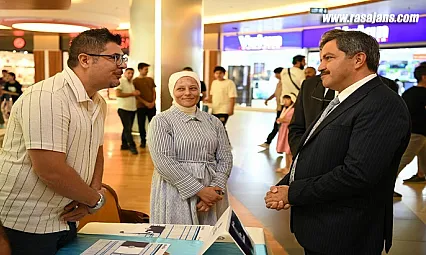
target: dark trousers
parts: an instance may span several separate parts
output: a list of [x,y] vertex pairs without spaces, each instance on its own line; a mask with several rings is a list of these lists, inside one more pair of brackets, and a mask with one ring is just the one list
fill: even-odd
[[135,114],[136,116],[136,111],[129,111],[121,109],[118,109],[118,113],[120,117],[123,126],[122,137],[122,146],[124,146],[135,147],[135,143],[132,136],[132,127],[134,122]]
[[137,114],[139,130],[141,139],[141,143],[145,143],[146,141],[146,131],[145,126],[146,118],[148,118],[148,121],[149,123],[156,114],[156,109],[154,106],[152,109],[144,108],[138,108],[137,110]]
[[227,114],[212,114],[219,119],[222,123],[224,126],[225,126],[229,117],[229,115]]
[[279,130],[280,126],[281,125],[276,122],[276,121],[280,116],[282,111],[281,109],[281,111],[277,111],[276,119],[275,118],[273,129],[271,132],[268,136],[266,142],[267,144],[271,144],[272,141],[275,137]]
[[12,252],[12,255],[52,255],[56,254],[58,250],[73,240],[76,236],[77,231],[75,222],[68,222],[70,229],[69,231],[64,231],[44,234],[40,234],[28,233],[7,228],[4,228],[9,241]]

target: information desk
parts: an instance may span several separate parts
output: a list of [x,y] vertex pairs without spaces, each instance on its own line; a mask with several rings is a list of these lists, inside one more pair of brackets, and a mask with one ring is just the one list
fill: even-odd
[[[185,238],[179,237],[171,239],[169,234],[166,239],[165,236],[155,237],[155,234],[148,237],[135,232],[136,227],[149,224],[135,224],[113,223],[89,223],[81,229],[78,234],[76,240],[60,250],[57,254],[60,255],[69,255],[80,254],[100,239],[124,240],[133,241],[139,241],[155,243],[168,243],[170,246],[167,251],[171,255],[197,255],[203,244],[203,242],[199,240],[190,240],[191,236],[186,231]],[[238,255],[243,254],[229,236],[223,236],[222,240],[219,240],[214,243],[205,254],[210,255]],[[246,228],[255,244],[256,255],[268,255],[264,235],[263,229],[259,228],[252,228],[248,227]],[[175,225],[165,225],[168,226],[172,226],[175,228],[186,228],[185,226]],[[200,240],[204,240],[202,236]]]

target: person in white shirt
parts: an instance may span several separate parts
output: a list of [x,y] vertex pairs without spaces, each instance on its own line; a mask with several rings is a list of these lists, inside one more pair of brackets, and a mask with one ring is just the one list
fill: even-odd
[[306,66],[305,56],[299,55],[294,56],[292,61],[293,67],[289,68],[284,68],[281,73],[282,92],[281,95],[281,105],[285,104],[284,103],[283,98],[284,95],[289,95],[293,94],[297,96],[300,90],[302,83],[305,79],[304,67]]
[[77,222],[89,213],[93,213],[102,207],[105,201],[102,191],[104,127],[107,109],[106,102],[97,91],[118,86],[123,72],[126,67],[127,58],[121,50],[121,36],[112,34],[107,28],[87,30],[73,39],[69,52],[69,58],[63,71],[26,89],[13,106],[0,155],[0,217],[14,255],[52,255],[76,237]]
[[224,78],[226,71],[223,67],[217,66],[214,70],[215,79],[212,83],[210,89],[210,101],[212,104],[212,114],[218,118],[223,124],[225,126],[227,122],[228,118],[234,114],[235,101],[237,97],[237,92],[235,83],[231,80]]
[[121,121],[123,125],[121,150],[130,150],[132,154],[137,155],[138,153],[135,143],[132,136],[132,128],[136,113],[137,109],[136,104],[136,96],[140,95],[139,90],[135,90],[132,80],[134,73],[134,68],[127,68],[123,76],[120,80],[120,85],[115,88],[117,97],[118,114],[119,114]]

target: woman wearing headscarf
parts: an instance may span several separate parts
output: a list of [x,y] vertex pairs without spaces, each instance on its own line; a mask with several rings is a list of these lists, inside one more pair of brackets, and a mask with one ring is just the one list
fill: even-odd
[[232,168],[233,160],[231,149],[225,130],[219,119],[205,112],[199,110],[196,106],[200,96],[200,80],[194,72],[184,71],[171,75],[169,82],[169,91],[173,99],[173,105],[167,110],[154,117],[150,124],[148,138],[148,145],[155,168],[152,179],[150,221],[155,224],[214,225],[228,206],[226,186]]

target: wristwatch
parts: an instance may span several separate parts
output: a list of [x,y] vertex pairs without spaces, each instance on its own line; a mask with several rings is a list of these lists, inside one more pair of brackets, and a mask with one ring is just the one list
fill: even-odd
[[105,202],[105,198],[101,193],[97,193],[100,195],[100,198],[95,205],[95,206],[92,207],[88,206],[88,210],[90,214],[92,214],[99,210],[104,204]]

